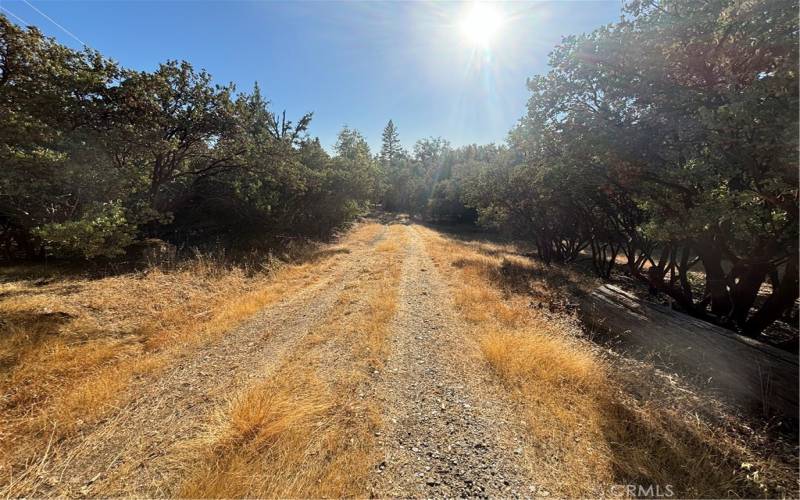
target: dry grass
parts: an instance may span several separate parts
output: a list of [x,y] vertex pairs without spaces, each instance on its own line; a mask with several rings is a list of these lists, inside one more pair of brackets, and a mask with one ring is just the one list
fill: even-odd
[[[31,460],[51,442],[67,437],[90,425],[124,403],[130,396],[127,390],[137,378],[155,374],[177,356],[228,331],[265,306],[320,280],[350,246],[372,240],[381,228],[378,224],[361,225],[339,246],[307,249],[306,254],[296,256],[300,263],[284,265],[265,259],[263,271],[255,273],[202,256],[171,269],[152,268],[145,271],[95,279],[79,274],[43,273],[41,268],[5,268],[0,276],[0,379],[2,418],[0,422],[0,477],[29,468]],[[44,274],[47,280],[33,279]]]
[[357,280],[347,286],[327,318],[308,335],[287,361],[265,381],[247,389],[232,401],[228,409],[221,414],[195,453],[195,457],[179,494],[186,497],[326,497],[365,496],[368,475],[376,460],[374,434],[380,423],[379,411],[370,395],[370,382],[387,357],[387,333],[395,313],[405,235],[405,227],[392,226],[385,240],[376,245],[376,257],[363,268]]
[[[529,260],[511,255],[514,249],[496,244],[455,242],[427,229],[419,229],[434,261],[449,276],[455,302],[464,318],[473,325],[474,338],[491,370],[521,408],[529,434],[531,452],[527,457],[545,488],[560,495],[577,496],[617,495],[624,492],[618,485],[660,486],[662,493],[668,484],[677,497],[760,497],[796,495],[796,471],[791,466],[753,451],[743,436],[731,434],[730,430],[701,418],[684,405],[680,405],[652,387],[643,390],[654,397],[635,398],[624,389],[618,377],[618,367],[580,336],[575,320],[561,313],[531,307],[532,297],[555,301],[564,283],[587,286],[564,269],[547,269]],[[546,276],[553,270],[558,276]]]

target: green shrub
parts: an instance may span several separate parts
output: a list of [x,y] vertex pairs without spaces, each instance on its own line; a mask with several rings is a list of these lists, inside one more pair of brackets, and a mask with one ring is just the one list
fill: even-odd
[[123,254],[125,248],[135,241],[137,231],[136,226],[128,221],[124,209],[119,202],[112,202],[95,205],[79,219],[56,223],[48,223],[36,228],[33,233],[45,242],[48,250],[52,255],[64,257],[80,256],[85,258],[104,257],[115,257]]

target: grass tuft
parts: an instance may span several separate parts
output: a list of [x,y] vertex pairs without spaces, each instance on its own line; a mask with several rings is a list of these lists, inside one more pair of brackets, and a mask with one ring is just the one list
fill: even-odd
[[186,480],[180,487],[179,496],[224,498],[237,497],[364,497],[369,475],[376,461],[375,433],[380,425],[379,409],[374,398],[368,396],[373,373],[382,367],[388,353],[388,335],[397,306],[399,283],[406,229],[400,225],[389,228],[385,239],[376,245],[377,258],[365,263],[354,282],[348,284],[323,322],[307,335],[288,360],[265,380],[245,390],[215,422],[196,452]]

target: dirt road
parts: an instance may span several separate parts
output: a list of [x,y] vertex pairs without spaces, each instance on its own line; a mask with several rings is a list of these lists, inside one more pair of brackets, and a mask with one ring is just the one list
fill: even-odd
[[465,328],[452,308],[452,300],[415,228],[411,225],[409,243],[406,249],[399,295],[399,310],[392,329],[391,355],[378,393],[385,411],[387,426],[382,442],[383,458],[371,489],[374,495],[408,497],[521,496],[535,493],[535,485],[526,475],[519,459],[523,453],[521,433],[513,419],[514,409],[483,376],[487,372],[482,361],[464,356]]
[[[523,462],[525,444],[513,406],[494,386],[480,360],[471,358],[463,350],[465,330],[453,307],[449,292],[430,258],[415,226],[406,224],[396,313],[388,333],[389,348],[383,371],[369,385],[367,392],[380,410],[382,424],[376,432],[375,463],[363,493],[375,496],[524,496],[548,493],[538,490]],[[357,286],[362,270],[381,266],[382,254],[374,249],[385,238],[385,226],[369,241],[346,248],[325,278],[267,308],[218,341],[196,348],[156,377],[142,378],[131,390],[136,396],[99,424],[45,452],[39,463],[29,471],[37,476],[34,490],[6,490],[15,495],[50,496],[173,496],[186,472],[188,448],[231,395],[256,380],[266,380],[304,337],[325,319],[343,291]]]

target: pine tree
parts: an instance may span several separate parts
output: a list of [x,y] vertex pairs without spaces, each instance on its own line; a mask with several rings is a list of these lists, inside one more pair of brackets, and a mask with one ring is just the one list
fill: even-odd
[[380,154],[380,158],[382,162],[387,163],[401,154],[401,148],[399,140],[399,136],[396,128],[391,119],[389,120],[382,134],[382,146]]

